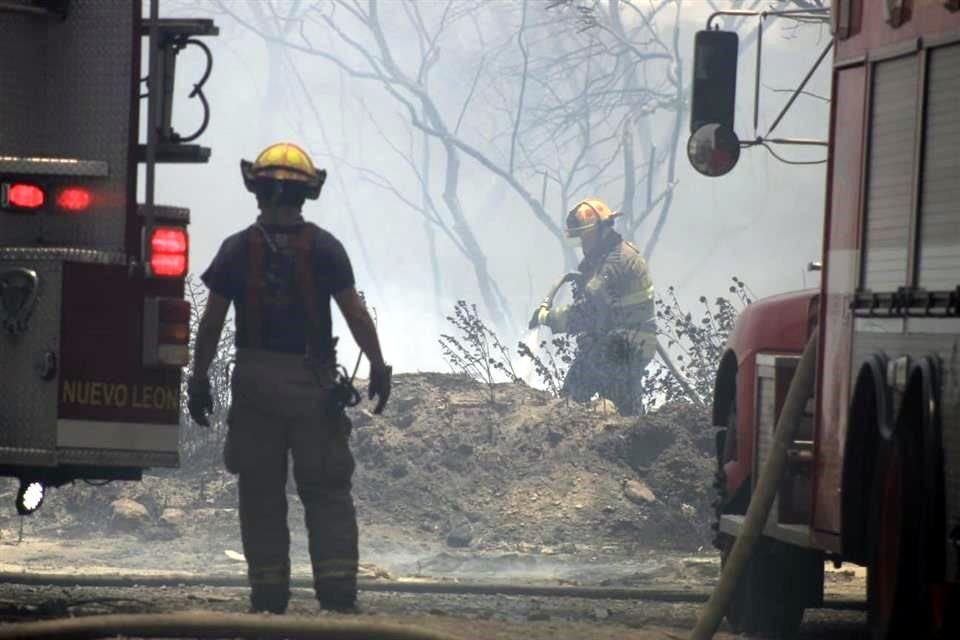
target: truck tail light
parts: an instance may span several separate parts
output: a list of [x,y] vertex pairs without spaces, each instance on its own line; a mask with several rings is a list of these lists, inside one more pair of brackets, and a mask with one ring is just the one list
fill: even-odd
[[143,356],[144,366],[186,366],[189,361],[188,347],[190,335],[190,325],[191,309],[188,301],[178,298],[146,298],[144,310]]
[[86,189],[78,187],[69,187],[61,191],[57,198],[57,205],[62,209],[69,212],[82,212],[89,208],[92,202],[92,194]]
[[153,275],[163,277],[183,277],[187,274],[188,264],[187,258],[188,250],[188,236],[185,229],[178,227],[155,227],[152,232],[150,238],[151,253],[150,262],[150,270]]
[[45,199],[45,194],[42,188],[36,185],[24,183],[15,183],[4,185],[2,203],[5,208],[9,208],[17,210],[36,210],[43,206]]

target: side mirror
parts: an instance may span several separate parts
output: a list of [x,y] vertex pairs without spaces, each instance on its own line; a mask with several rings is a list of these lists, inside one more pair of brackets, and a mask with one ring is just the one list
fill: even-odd
[[711,123],[703,125],[697,129],[689,139],[687,147],[687,155],[692,166],[700,173],[709,177],[717,177],[726,174],[737,164],[740,153],[740,143],[735,133],[723,124]]
[[715,30],[703,30],[696,33],[695,42],[690,129],[692,134],[705,124],[717,122],[733,132],[736,91],[739,38],[735,32]]

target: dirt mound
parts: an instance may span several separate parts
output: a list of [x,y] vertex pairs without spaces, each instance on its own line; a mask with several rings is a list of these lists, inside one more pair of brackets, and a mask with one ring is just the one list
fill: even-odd
[[[672,405],[648,417],[626,418],[567,401],[524,386],[504,384],[488,387],[463,377],[440,374],[397,375],[394,399],[383,417],[354,410],[354,450],[358,465],[355,490],[361,517],[417,530],[445,539],[449,545],[488,549],[521,546],[603,545],[696,548],[707,541],[712,464],[713,431],[704,413],[685,405]],[[636,479],[647,485],[655,499],[638,504],[624,495],[624,485]]]
[[[552,398],[545,392],[514,384],[483,385],[461,376],[423,372],[396,376],[393,396],[385,414],[376,417],[360,406],[349,411],[354,423],[352,446],[357,463],[354,490],[361,526],[367,538],[388,537],[472,552],[569,553],[633,552],[642,548],[697,549],[709,540],[713,431],[705,412],[686,405],[670,405],[649,416],[626,418],[597,407]],[[145,539],[210,539],[212,547],[237,539],[236,479],[223,471],[218,445],[213,441],[196,466],[146,476],[143,482],[94,487],[78,484],[55,491],[31,522],[33,529],[59,535],[99,535],[111,530],[118,498],[137,502],[138,518],[125,520],[126,530]],[[8,530],[16,526],[11,517],[0,522]],[[297,516],[297,501],[292,501],[292,518]]]

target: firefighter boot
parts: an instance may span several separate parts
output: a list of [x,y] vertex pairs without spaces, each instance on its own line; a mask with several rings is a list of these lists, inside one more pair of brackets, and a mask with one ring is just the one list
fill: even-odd
[[285,614],[290,596],[289,590],[290,570],[289,562],[278,566],[268,567],[255,567],[251,564],[248,569],[248,576],[251,587],[250,598],[250,613],[256,613]]

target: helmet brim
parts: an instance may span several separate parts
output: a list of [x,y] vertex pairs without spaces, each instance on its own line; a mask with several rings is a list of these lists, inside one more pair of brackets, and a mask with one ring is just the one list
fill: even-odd
[[273,166],[255,167],[254,163],[246,160],[241,160],[241,171],[246,189],[252,193],[256,193],[256,185],[259,180],[273,180],[285,182],[293,182],[303,185],[306,199],[317,199],[325,182],[327,174],[325,170],[318,170],[315,175],[310,175],[304,172],[288,167]]

